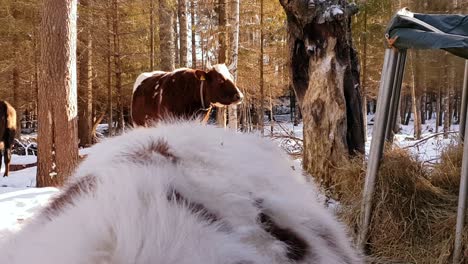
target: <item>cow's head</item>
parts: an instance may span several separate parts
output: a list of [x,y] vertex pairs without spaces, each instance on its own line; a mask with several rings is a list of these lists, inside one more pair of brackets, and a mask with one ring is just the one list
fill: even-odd
[[217,106],[222,106],[234,104],[238,104],[242,102],[244,95],[234,83],[232,76],[229,71],[225,64],[217,64],[210,68],[207,72],[201,71],[197,71],[198,78],[205,81],[206,94],[210,102],[211,103]]

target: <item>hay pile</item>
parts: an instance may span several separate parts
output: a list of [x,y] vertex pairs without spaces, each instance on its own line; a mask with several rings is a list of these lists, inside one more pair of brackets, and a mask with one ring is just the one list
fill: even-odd
[[[443,180],[444,186],[439,186],[429,180],[432,176],[432,172],[426,171],[418,160],[406,151],[397,148],[386,152],[379,174],[374,199],[373,217],[371,221],[370,240],[370,248],[368,248],[373,263],[451,263],[451,256],[454,241],[458,193],[449,192],[456,187],[449,184],[457,182],[455,176],[451,181]],[[361,210],[362,192],[365,176],[361,159],[357,159],[346,164],[336,171],[337,190],[339,190],[340,201],[343,205],[339,215],[357,233]],[[468,241],[468,228],[467,226],[464,241],[466,246]],[[468,263],[466,255],[463,263]],[[439,177],[437,183],[441,182]],[[458,172],[458,182],[460,177]]]

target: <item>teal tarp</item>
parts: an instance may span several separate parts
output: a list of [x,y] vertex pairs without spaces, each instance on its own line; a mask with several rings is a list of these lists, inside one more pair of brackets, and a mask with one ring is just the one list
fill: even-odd
[[[392,19],[387,27],[386,34],[390,39],[396,39],[393,46],[399,49],[442,49],[463,58],[468,59],[468,16],[464,15],[449,15],[427,14],[409,13],[416,21],[410,21],[411,18],[399,12]],[[422,24],[426,23],[438,30],[430,29]],[[419,24],[419,21],[424,22]],[[442,32],[437,32],[439,30]]]

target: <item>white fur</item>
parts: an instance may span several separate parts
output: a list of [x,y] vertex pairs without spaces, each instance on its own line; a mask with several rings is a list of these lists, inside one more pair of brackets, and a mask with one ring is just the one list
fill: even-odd
[[[212,67],[216,70],[216,71],[222,75],[227,79],[233,82],[234,82],[233,77],[230,72],[227,66],[223,63],[224,64],[217,64]],[[239,104],[241,103],[244,96],[243,94],[237,86],[236,84],[235,86],[240,97],[241,99],[235,104]],[[216,106],[218,107],[222,107],[225,106],[219,103],[215,103]]]
[[[279,226],[292,230],[306,240],[310,247],[310,253],[299,263],[344,264],[364,263],[351,247],[343,228],[327,210],[317,203],[315,187],[305,181],[298,168],[293,169],[290,161],[273,143],[253,135],[235,133],[193,122],[172,124],[159,124],[157,128],[138,128],[124,135],[109,139],[92,147],[91,152],[78,168],[70,182],[79,181],[82,177],[91,175],[97,179],[96,190],[91,194],[84,193],[51,220],[38,216],[0,248],[0,263],[18,264],[37,263],[65,263],[70,264],[93,263],[107,263],[124,264],[137,263],[193,264],[245,263],[255,264],[296,263],[287,259],[285,244],[270,235],[257,223],[260,211],[270,216]],[[219,221],[211,224],[188,209],[186,205],[176,204],[166,199],[169,189],[175,189],[188,200],[202,205],[218,217]],[[162,139],[167,141],[171,153],[179,159],[176,164],[159,152],[151,152],[145,157],[135,156],[145,151],[151,143]],[[261,208],[254,203],[261,200]],[[324,237],[331,239],[332,243],[327,242]]]
[[133,93],[135,92],[138,87],[143,81],[144,80],[156,74],[163,74],[167,72],[161,71],[154,71],[152,72],[145,72],[140,74],[137,78],[134,84],[133,89]]
[[156,74],[159,74],[172,73],[180,71],[186,70],[189,68],[179,68],[171,72],[161,71],[145,72],[140,74],[137,78],[134,84],[133,89],[133,94],[137,88],[143,81],[144,80]]

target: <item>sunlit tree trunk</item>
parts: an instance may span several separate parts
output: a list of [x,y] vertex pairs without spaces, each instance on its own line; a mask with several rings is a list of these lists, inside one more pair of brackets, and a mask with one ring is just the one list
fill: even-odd
[[187,19],[187,0],[178,0],[178,14],[180,29],[180,59],[179,59],[181,68],[182,67],[187,67],[187,51],[188,43],[187,41],[188,37],[188,33],[187,26],[188,28]]
[[[218,26],[219,33],[218,31],[219,42],[218,63],[226,63],[227,43],[226,39],[227,31],[226,33],[227,15],[226,9],[227,1],[225,0],[218,0],[218,12],[219,22]],[[217,107],[217,122],[218,126],[222,127],[226,127],[226,107]]]
[[412,80],[411,90],[413,111],[414,129],[414,135],[415,139],[421,139],[421,103],[420,84],[421,86],[420,75],[421,73],[420,66],[418,66],[419,60],[420,58],[418,50],[410,52],[415,55],[411,57],[412,61],[412,68],[411,72]]
[[[238,62],[239,39],[240,11],[240,0],[233,0],[231,8],[232,17],[231,22],[232,27],[231,48],[231,63],[232,69],[231,71],[235,82],[237,82]],[[238,119],[237,114],[238,110],[236,105],[231,105],[233,106],[229,106],[228,111],[229,115],[228,120],[229,128],[237,132]]]
[[197,68],[196,51],[196,23],[195,19],[196,15],[195,0],[190,0],[190,5],[191,25],[191,58],[192,64],[191,62],[192,68]]
[[77,117],[77,81],[76,70],[77,14],[77,0],[44,0],[41,25],[41,50],[39,84],[39,104],[38,159],[37,182],[38,187],[62,185],[66,178],[71,174],[78,162]]
[[174,52],[173,17],[173,11],[170,5],[169,0],[159,0],[159,27],[160,49],[161,51],[160,56],[161,60],[160,65],[161,70],[166,71],[173,71],[175,66],[174,61]]

